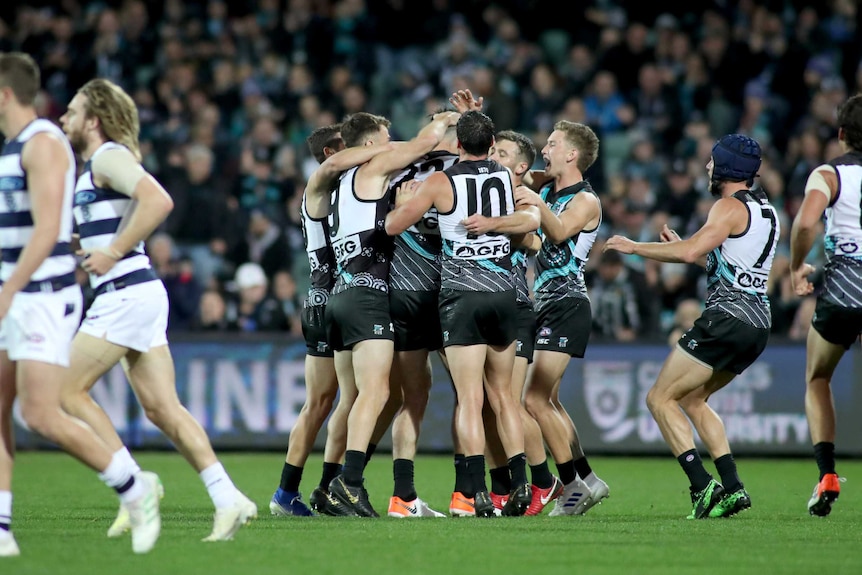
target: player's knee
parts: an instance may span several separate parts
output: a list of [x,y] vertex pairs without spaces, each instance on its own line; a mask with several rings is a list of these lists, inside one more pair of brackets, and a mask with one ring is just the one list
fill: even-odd
[[87,392],[76,389],[69,388],[64,386],[61,392],[61,406],[64,411],[72,415],[76,416],[80,413],[83,402],[88,401],[89,395]]
[[543,395],[531,390],[527,390],[523,397],[523,405],[527,413],[532,417],[536,417],[541,413],[543,409],[548,409],[552,405],[548,398],[543,396]]
[[655,386],[648,391],[646,398],[646,403],[650,412],[654,414],[661,409],[663,405],[665,405],[668,399],[667,394],[659,391]]
[[55,436],[55,429],[60,419],[59,414],[57,410],[41,403],[32,401],[22,403],[21,408],[21,414],[24,421],[29,429],[46,438],[52,441]]

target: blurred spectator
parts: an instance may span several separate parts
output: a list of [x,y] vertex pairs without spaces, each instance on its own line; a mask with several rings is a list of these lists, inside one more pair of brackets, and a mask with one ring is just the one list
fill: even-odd
[[228,301],[225,315],[228,329],[232,331],[251,332],[261,332],[284,331],[288,329],[287,319],[278,300],[267,293],[269,283],[263,270],[257,263],[249,262],[238,267],[234,280],[237,291],[236,296]]
[[291,268],[293,255],[283,230],[273,220],[267,213],[261,210],[253,210],[250,214],[247,234],[236,244],[229,257],[236,267],[247,262],[254,262],[262,268],[267,278],[273,278],[278,270]]
[[273,275],[272,286],[273,286],[272,293],[281,306],[282,312],[288,320],[289,326],[289,331],[295,335],[302,335],[301,316],[302,301],[301,303],[296,283],[290,272],[285,269],[281,269]]
[[174,331],[180,331],[189,329],[197,310],[202,288],[196,276],[193,262],[189,257],[178,256],[173,240],[169,235],[163,233],[153,234],[147,243],[147,251],[153,268],[164,283],[170,303],[168,329]]
[[194,261],[194,267],[203,285],[208,285],[222,264],[223,258],[228,248],[228,234],[230,230],[227,195],[222,182],[214,174],[214,157],[211,150],[201,145],[193,145],[187,150],[183,158],[184,162],[179,169],[175,170],[167,187],[173,198],[175,207],[166,223],[167,230],[175,240],[178,248]]
[[617,341],[632,341],[636,338],[653,334],[656,327],[656,318],[654,302],[643,274],[624,265],[619,252],[609,251],[601,254],[596,272],[587,278],[593,318],[593,332]]
[[212,289],[208,289],[202,295],[200,299],[198,312],[192,327],[196,331],[227,331],[229,326],[226,317],[226,312],[227,308],[224,298],[218,290]]

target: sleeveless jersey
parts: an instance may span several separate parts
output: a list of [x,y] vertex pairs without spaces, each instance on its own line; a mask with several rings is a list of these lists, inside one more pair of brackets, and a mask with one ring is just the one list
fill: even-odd
[[838,176],[839,192],[837,196],[826,210],[825,248],[826,262],[824,269],[824,289],[821,297],[836,305],[853,308],[862,308],[862,152],[851,152],[829,162],[835,169]]
[[[81,247],[85,250],[108,247],[114,241],[123,218],[133,206],[132,197],[108,188],[100,188],[95,186],[91,169],[93,160],[102,152],[112,149],[127,149],[120,144],[109,141],[101,145],[85,165],[82,173],[79,177],[75,189],[73,214],[80,238]],[[140,242],[104,275],[90,274],[90,284],[93,288],[137,270],[150,268],[150,260],[145,253],[144,242]]]
[[310,285],[307,298],[304,307],[325,305],[335,282],[336,266],[334,253],[328,241],[329,235],[329,227],[327,218],[316,219],[311,217],[307,211],[305,194],[303,196],[301,206],[301,224],[305,248],[310,266]]
[[0,193],[2,197],[0,204],[0,250],[2,254],[2,264],[0,268],[0,280],[7,281],[14,272],[20,255],[32,236],[34,228],[30,194],[27,188],[27,175],[22,166],[22,151],[25,143],[38,133],[47,132],[56,135],[64,145],[69,164],[64,174],[64,191],[58,240],[53,250],[32,275],[29,281],[43,281],[75,273],[76,261],[71,252],[72,218],[72,204],[75,184],[76,162],[74,154],[64,133],[53,123],[44,119],[36,119],[26,126],[14,139],[6,141],[0,154]]
[[[595,241],[601,222],[601,213],[599,224],[593,230],[583,230],[574,236],[558,244],[553,244],[545,235],[541,228],[537,231],[543,245],[536,257],[536,277],[534,283],[534,289],[537,310],[541,310],[545,305],[567,297],[575,297],[589,299],[584,277],[584,268],[588,260],[591,249]],[[596,195],[588,182],[582,181],[557,191],[552,182],[541,190],[540,195],[552,212],[559,217],[578,192]]]
[[521,249],[513,250],[511,257],[512,275],[512,279],[516,292],[516,299],[518,303],[532,305],[526,274],[527,274],[527,254],[525,250]]
[[514,197],[511,176],[507,169],[494,160],[461,161],[445,171],[451,183],[454,194],[453,207],[449,213],[439,214],[439,222],[443,245],[441,287],[460,291],[503,292],[513,289],[511,269],[511,247],[509,237],[503,234],[491,233],[479,235],[469,234],[461,222],[470,215],[480,213],[488,217],[510,215],[514,210]]
[[737,236],[731,236],[707,256],[707,292],[706,309],[720,310],[755,328],[768,329],[771,325],[770,303],[766,294],[767,283],[780,233],[780,227],[775,209],[770,205],[764,193],[742,190],[732,196],[745,204],[749,214],[749,224],[745,232]]
[[[441,250],[442,246],[436,208],[432,207],[421,220],[394,238],[394,248],[389,277],[390,288],[396,290],[421,291],[438,291],[440,287]],[[447,151],[434,151],[425,155],[392,179],[389,191],[393,194],[403,182],[413,179],[423,181],[434,172],[443,171],[458,162],[458,155]]]
[[328,219],[330,241],[337,264],[337,276],[331,293],[337,294],[354,287],[368,287],[388,293],[388,280],[392,251],[392,238],[385,233],[385,217],[388,212],[390,199],[388,191],[382,198],[375,200],[361,200],[355,196],[355,178],[358,167],[354,167],[342,174],[337,187],[332,196],[332,209]]

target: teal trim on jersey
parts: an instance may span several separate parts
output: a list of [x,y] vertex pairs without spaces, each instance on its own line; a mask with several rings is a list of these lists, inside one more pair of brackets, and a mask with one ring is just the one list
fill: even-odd
[[566,266],[558,268],[551,268],[544,271],[534,279],[534,291],[540,291],[544,284],[555,278],[568,276],[573,273],[580,274],[580,266],[578,265],[576,260],[571,260]]
[[716,266],[715,275],[733,284],[735,280],[735,276],[731,270],[730,266],[721,254],[717,247],[713,252],[716,259]]
[[431,261],[435,261],[436,257],[423,248],[412,236],[409,232],[405,232],[400,235],[400,239],[406,243],[408,247],[422,257]]
[[353,274],[350,273],[343,269],[338,271],[338,275],[344,278],[345,283],[348,284],[352,282],[354,278]]
[[493,263],[489,260],[485,259],[478,260],[471,260],[478,263],[482,267],[496,273],[505,274],[509,274],[511,271],[500,267]]
[[522,250],[517,250],[513,252],[512,251],[511,260],[513,266],[522,264],[526,262],[526,255]]

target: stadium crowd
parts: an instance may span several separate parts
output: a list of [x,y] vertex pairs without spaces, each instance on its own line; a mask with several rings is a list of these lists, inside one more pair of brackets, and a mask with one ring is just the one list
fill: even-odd
[[[304,143],[311,130],[361,110],[391,118],[393,139],[409,139],[454,90],[469,88],[484,99],[484,108],[500,130],[514,129],[532,137],[540,150],[557,119],[588,123],[602,139],[598,161],[585,175],[602,197],[604,219],[587,273],[594,318],[594,336],[623,341],[666,337],[688,327],[699,314],[705,291],[704,269],[694,265],[661,263],[601,250],[603,240],[616,233],[644,241],[656,240],[665,222],[684,236],[700,227],[711,204],[705,167],[717,135],[738,131],[759,140],[765,152],[759,182],[780,212],[782,235],[769,283],[775,335],[805,340],[815,297],[795,298],[789,282],[789,232],[811,168],[839,155],[835,109],[862,86],[860,12],[854,0],[834,0],[813,6],[798,0],[704,1],[671,13],[679,3],[594,0],[572,4],[562,27],[550,2],[522,0],[427,0],[214,0],[36,1],[0,5],[0,51],[19,50],[32,54],[44,70],[39,114],[57,120],[78,88],[93,76],[112,79],[132,94],[140,112],[143,164],[171,193],[176,207],[164,227],[150,239],[147,250],[170,295],[170,330],[301,332],[298,316],[309,278],[299,221],[299,204],[306,179],[317,164]],[[815,244],[808,261],[820,268],[823,246]]]

